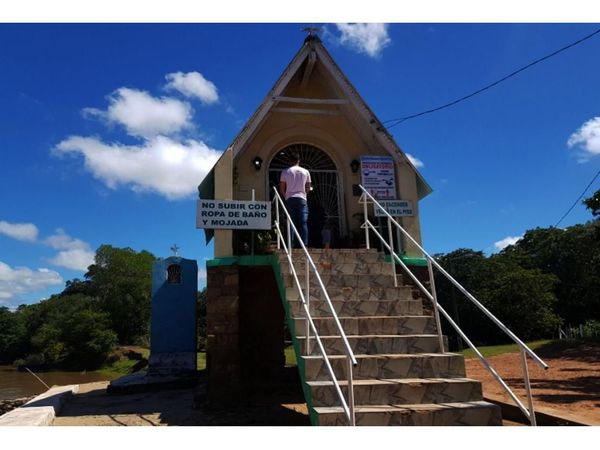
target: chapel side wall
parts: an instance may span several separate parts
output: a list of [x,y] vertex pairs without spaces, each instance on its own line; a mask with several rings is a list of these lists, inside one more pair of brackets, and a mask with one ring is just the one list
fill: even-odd
[[[398,198],[404,200],[411,200],[413,208],[413,216],[407,217],[401,217],[398,221],[403,228],[422,246],[420,223],[420,213],[417,189],[417,179],[416,174],[406,161],[400,161],[396,166],[396,181],[398,188]],[[412,257],[423,257],[422,252],[413,244],[405,238],[403,240],[403,247],[406,255]]]
[[[233,185],[233,153],[232,149],[227,149],[214,167],[214,177],[215,181],[214,192],[214,196],[216,200],[234,200]],[[229,256],[233,255],[232,239],[233,235],[232,230],[214,230],[214,257],[216,258]]]

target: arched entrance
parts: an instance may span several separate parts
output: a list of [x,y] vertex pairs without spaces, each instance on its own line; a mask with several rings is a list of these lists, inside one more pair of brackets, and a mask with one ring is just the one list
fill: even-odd
[[329,229],[331,233],[333,246],[343,233],[344,229],[339,174],[337,167],[331,158],[322,150],[312,145],[303,143],[289,145],[279,151],[271,161],[268,171],[270,196],[271,200],[273,195],[272,190],[273,186],[278,186],[282,169],[283,171],[292,165],[290,156],[294,151],[300,154],[300,165],[310,171],[313,190],[307,197],[309,209],[309,217],[308,221],[309,235],[309,247],[323,247],[322,229]]

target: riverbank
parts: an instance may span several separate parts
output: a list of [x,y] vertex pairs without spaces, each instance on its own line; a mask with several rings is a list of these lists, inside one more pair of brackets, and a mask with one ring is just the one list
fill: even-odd
[[142,347],[124,346],[116,349],[111,356],[108,364],[95,371],[75,371],[55,370],[35,373],[42,381],[38,380],[35,376],[26,371],[19,371],[17,366],[0,366],[0,404],[5,409],[10,410],[12,403],[25,398],[29,399],[46,391],[49,386],[58,386],[76,384],[84,384],[103,381],[110,381],[119,377],[144,369],[147,365],[148,350]]
[[25,404],[30,400],[34,398],[34,395],[29,397],[25,397],[13,399],[8,399],[0,400],[0,416],[8,412]]

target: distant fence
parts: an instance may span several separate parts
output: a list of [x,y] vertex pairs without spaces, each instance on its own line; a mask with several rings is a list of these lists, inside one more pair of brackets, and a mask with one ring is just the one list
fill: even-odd
[[592,320],[578,326],[566,326],[565,328],[558,326],[558,338],[562,340],[563,339],[583,339],[600,340],[600,322]]

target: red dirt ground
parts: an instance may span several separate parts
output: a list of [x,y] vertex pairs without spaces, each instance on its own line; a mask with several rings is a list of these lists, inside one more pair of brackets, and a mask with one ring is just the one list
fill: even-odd
[[[545,370],[530,358],[527,358],[533,395],[534,406],[537,410],[575,420],[579,419],[583,424],[600,425],[600,345],[588,344],[570,348],[563,348],[559,345],[553,344],[541,348],[535,352],[551,367]],[[512,389],[520,400],[527,406],[527,399],[523,381],[520,353],[508,353],[487,358],[491,365]],[[467,376],[482,381],[483,385],[484,397],[500,399],[507,403],[515,404],[500,385],[484,367],[478,358],[466,360]]]

